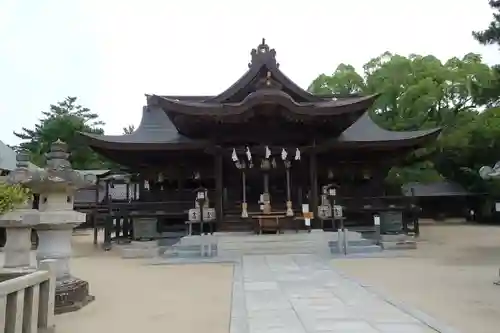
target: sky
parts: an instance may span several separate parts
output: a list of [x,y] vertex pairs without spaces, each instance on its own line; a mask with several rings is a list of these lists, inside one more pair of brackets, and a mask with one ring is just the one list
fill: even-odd
[[122,134],[122,128],[130,124],[138,126],[146,93],[169,95],[214,95],[226,89],[246,71],[251,51],[265,38],[270,47],[276,49],[278,62],[285,74],[305,89],[320,73],[331,74],[340,63],[349,63],[359,68],[370,59],[387,51],[402,54],[432,54],[443,60],[471,52],[482,54],[485,61],[491,64],[500,63],[500,53],[497,48],[480,46],[471,36],[471,31],[484,29],[491,20],[492,13],[487,0],[376,0],[252,0],[182,0],[177,1],[155,0],[0,0],[0,139],[9,145],[19,143],[12,131],[35,126],[43,110],[68,96],[76,96],[81,104],[98,114],[105,123],[105,134]]

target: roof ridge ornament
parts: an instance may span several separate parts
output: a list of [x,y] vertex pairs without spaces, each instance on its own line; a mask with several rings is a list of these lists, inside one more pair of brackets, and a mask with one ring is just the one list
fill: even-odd
[[282,85],[278,82],[272,78],[272,74],[271,71],[267,71],[266,76],[260,79],[256,82],[255,87],[256,90],[263,89],[281,89]]
[[255,48],[251,50],[251,61],[248,65],[249,68],[252,68],[254,66],[259,66],[263,64],[273,65],[279,68],[279,64],[276,61],[276,53],[275,49],[271,49],[266,43],[265,38],[262,38],[262,42]]

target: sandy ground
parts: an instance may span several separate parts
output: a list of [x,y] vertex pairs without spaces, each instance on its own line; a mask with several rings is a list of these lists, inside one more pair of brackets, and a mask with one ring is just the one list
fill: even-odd
[[73,274],[90,282],[91,293],[97,298],[94,302],[79,311],[56,316],[57,333],[118,332],[122,333],[153,332],[168,332],[196,333],[202,332],[219,333],[229,332],[229,325],[233,267],[229,265],[187,265],[165,266],[145,266],[143,261],[121,259],[115,252],[105,252],[92,246],[91,236],[86,235],[73,236],[75,256],[71,264]]
[[334,260],[333,264],[358,280],[370,285],[395,299],[418,309],[463,332],[480,333],[500,333],[500,286],[493,285],[493,281],[498,279],[500,264],[500,227],[453,224],[441,225],[431,224],[422,227],[422,234],[418,249],[403,252],[404,258],[348,259]]

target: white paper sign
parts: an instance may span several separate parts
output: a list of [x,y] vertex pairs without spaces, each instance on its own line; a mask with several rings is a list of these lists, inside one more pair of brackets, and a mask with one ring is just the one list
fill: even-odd
[[373,217],[374,221],[374,225],[376,226],[380,226],[381,221],[380,216],[376,215]]
[[213,208],[207,208],[203,210],[203,217],[205,221],[210,221],[214,220],[216,216],[215,215],[215,209]]
[[339,205],[335,205],[333,210],[334,214],[334,216],[335,218],[339,218],[343,216],[342,206]]
[[496,202],[495,205],[495,210],[496,212],[500,212],[500,202]]
[[311,220],[309,219],[305,219],[304,222],[305,222],[305,226],[306,226],[310,227],[311,223]]
[[309,204],[302,204],[302,212],[305,213],[309,212]]
[[188,221],[199,221],[200,219],[200,211],[201,210],[193,208],[195,209],[189,209],[188,215],[189,215],[188,219],[190,220]]
[[322,205],[318,207],[318,214],[319,218],[326,219],[326,218],[330,218],[332,212],[330,206],[324,205]]

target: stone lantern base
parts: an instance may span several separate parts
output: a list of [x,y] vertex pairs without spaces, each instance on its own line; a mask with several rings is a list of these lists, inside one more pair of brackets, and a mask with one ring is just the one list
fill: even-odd
[[91,302],[95,300],[95,297],[89,294],[89,283],[76,277],[69,277],[56,283],[55,308],[55,314],[60,314],[79,310]]

